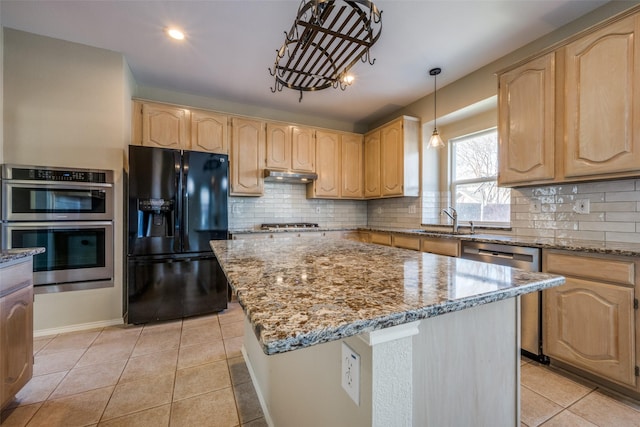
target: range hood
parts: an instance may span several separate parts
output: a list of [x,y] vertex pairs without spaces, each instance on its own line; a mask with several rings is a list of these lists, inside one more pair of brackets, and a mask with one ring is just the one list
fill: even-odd
[[317,173],[312,173],[296,172],[265,169],[264,172],[264,180],[267,182],[275,182],[292,183],[305,184],[313,181],[317,179]]

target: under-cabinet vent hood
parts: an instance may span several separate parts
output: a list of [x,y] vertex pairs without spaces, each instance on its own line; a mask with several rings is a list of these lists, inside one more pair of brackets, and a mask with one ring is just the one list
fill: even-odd
[[305,184],[313,181],[317,179],[317,173],[307,173],[299,172],[283,171],[268,169],[264,169],[264,180],[267,182],[273,182],[294,183]]

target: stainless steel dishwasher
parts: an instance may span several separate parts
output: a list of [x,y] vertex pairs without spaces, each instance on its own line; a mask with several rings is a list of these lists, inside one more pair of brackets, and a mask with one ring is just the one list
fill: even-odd
[[[475,242],[470,241],[461,241],[461,258],[518,268],[528,271],[541,272],[541,253],[539,248],[524,247],[501,244]],[[542,363],[548,363],[548,357],[543,354],[542,349],[542,292],[535,292],[521,296],[521,353]]]

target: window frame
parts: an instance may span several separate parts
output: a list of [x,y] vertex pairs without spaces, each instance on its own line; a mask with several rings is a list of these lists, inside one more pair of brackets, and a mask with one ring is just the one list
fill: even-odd
[[[487,134],[495,133],[496,137],[496,141],[498,144],[497,126],[459,136],[448,140],[449,176],[449,182],[450,204],[456,210],[456,187],[461,185],[476,184],[495,182],[496,187],[503,188],[498,186],[498,171],[496,167],[496,175],[478,178],[455,180],[456,172],[456,166],[455,151],[454,144],[462,140],[468,140],[476,137],[480,137]],[[470,220],[474,222],[474,226],[485,226],[507,228],[511,226],[509,221],[482,221]],[[464,220],[463,224],[469,224],[469,220]],[[499,159],[496,156],[496,165]]]

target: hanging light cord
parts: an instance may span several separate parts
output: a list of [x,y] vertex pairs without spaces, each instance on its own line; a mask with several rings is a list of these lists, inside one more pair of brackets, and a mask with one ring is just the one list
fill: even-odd
[[437,75],[441,73],[441,68],[433,68],[429,70],[429,74],[433,76],[434,76],[434,132],[437,128],[436,118],[437,112],[436,113],[437,102]]

